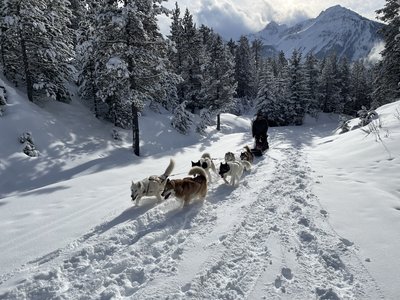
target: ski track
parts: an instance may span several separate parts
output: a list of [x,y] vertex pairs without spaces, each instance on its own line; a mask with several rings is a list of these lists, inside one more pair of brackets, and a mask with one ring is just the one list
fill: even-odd
[[[169,200],[157,205],[153,204],[130,208],[110,222],[103,223],[64,249],[59,249],[27,264],[22,268],[34,276],[23,279],[9,291],[0,295],[0,299],[117,299],[121,298],[138,299],[383,299],[382,293],[357,254],[357,248],[353,243],[338,235],[329,223],[329,213],[322,208],[317,198],[312,192],[312,170],[308,167],[307,158],[300,145],[292,145],[286,148],[274,149],[273,142],[269,153],[256,161],[250,174],[245,175],[238,187],[234,189],[223,184],[221,180],[212,184],[205,204],[197,201],[183,209],[177,200]],[[230,222],[220,225],[227,213],[232,215]],[[197,252],[198,256],[196,262],[192,259]],[[262,190],[256,189],[263,182]]]

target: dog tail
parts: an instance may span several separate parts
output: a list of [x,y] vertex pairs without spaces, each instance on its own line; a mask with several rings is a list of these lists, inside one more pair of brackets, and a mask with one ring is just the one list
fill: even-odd
[[207,181],[207,176],[205,170],[203,168],[196,166],[194,167],[192,167],[188,174],[189,175],[198,175],[203,176],[206,181]]
[[175,166],[175,161],[172,159],[170,159],[170,162],[168,166],[163,175],[159,176],[162,177],[164,181],[167,178],[171,175],[173,170]]
[[247,152],[251,153],[251,151],[248,145],[247,144],[244,148]]
[[242,160],[241,162],[244,167],[246,171],[250,171],[251,169],[251,163],[247,162],[249,161]]

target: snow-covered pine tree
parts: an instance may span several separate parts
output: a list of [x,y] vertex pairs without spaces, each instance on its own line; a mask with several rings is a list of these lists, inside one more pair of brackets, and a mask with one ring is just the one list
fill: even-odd
[[377,10],[378,18],[388,24],[382,27],[381,32],[384,37],[385,45],[384,49],[381,53],[382,55],[381,70],[378,79],[379,88],[374,91],[373,99],[379,99],[380,105],[394,101],[400,97],[400,88],[399,84],[400,80],[400,44],[399,40],[400,16],[400,2],[397,0],[387,0],[384,8]]
[[115,126],[125,128],[131,126],[131,110],[129,104],[133,102],[129,79],[128,63],[122,58],[122,54],[126,52],[125,23],[122,14],[122,8],[118,6],[117,1],[104,1],[98,5],[90,6],[88,13],[88,21],[91,14],[94,14],[94,21],[93,30],[89,20],[87,31],[84,31],[85,39],[79,48],[83,60],[80,64],[84,67],[82,75],[83,79],[79,90],[88,98],[93,97],[93,104],[98,107],[96,96],[108,106],[106,117],[112,121]]
[[179,101],[187,101],[186,107],[193,113],[197,110],[201,109],[205,106],[200,102],[204,95],[201,95],[202,88],[203,74],[205,59],[205,53],[202,41],[201,33],[197,30],[195,25],[193,22],[193,18],[188,9],[186,9],[182,22],[183,29],[182,44],[182,71],[179,75],[183,78],[183,82],[181,83],[181,87],[183,98]]
[[339,92],[343,108],[343,113],[347,114],[351,114],[351,110],[352,110],[351,106],[350,87],[351,74],[350,73],[350,67],[346,57],[342,57],[339,62],[338,67],[338,83],[340,90],[340,92]]
[[15,51],[12,58],[7,60],[7,68],[12,71],[15,71],[15,80],[24,80],[27,90],[28,99],[32,102],[37,94],[43,93],[50,97],[60,101],[69,101],[69,96],[65,84],[70,78],[73,70],[70,63],[73,57],[73,53],[71,29],[69,27],[71,14],[67,4],[70,3],[66,0],[29,0],[23,1],[11,0],[4,3],[4,8],[3,13],[7,27],[6,34],[16,40],[12,42],[11,49]]
[[52,98],[58,101],[67,102],[71,100],[69,92],[67,87],[69,82],[72,78],[72,74],[76,72],[72,62],[75,55],[73,43],[74,41],[74,32],[71,28],[71,20],[72,16],[69,6],[69,0],[48,0],[47,8],[45,12],[48,20],[48,26],[46,32],[46,37],[43,43],[43,47],[39,56],[43,61],[36,66],[43,68],[43,73],[45,87],[42,91]]
[[239,44],[236,50],[235,62],[236,64],[235,73],[237,84],[236,94],[240,98],[245,98],[252,99],[255,95],[255,68],[253,58],[250,47],[248,38],[243,35],[239,39]]
[[337,57],[335,52],[322,61],[322,66],[319,87],[319,101],[322,112],[334,112],[341,113],[343,110],[343,103],[341,102],[339,81],[338,78]]
[[87,15],[87,10],[90,9],[97,0],[92,1],[84,0],[69,0],[69,8],[71,12],[71,21],[70,26],[74,33],[73,35],[74,39],[73,38],[74,45],[76,45],[77,39],[77,35],[76,33],[80,27],[82,22],[87,21],[86,17]]
[[356,61],[353,65],[351,72],[350,81],[350,101],[351,99],[349,110],[350,115],[356,116],[358,110],[363,106],[370,108],[371,104],[371,100],[370,96],[371,92],[371,87],[368,81],[367,76],[367,71],[362,61]]
[[183,134],[187,134],[189,131],[192,124],[191,115],[186,109],[186,105],[187,103],[188,102],[184,101],[182,103],[177,106],[173,112],[173,117],[171,121],[171,125],[179,132]]
[[254,88],[256,92],[256,94],[259,89],[260,79],[260,74],[261,72],[263,59],[262,58],[262,50],[263,44],[261,40],[260,39],[256,39],[252,41],[251,45],[252,57],[253,55],[255,73],[254,80]]
[[274,126],[281,124],[283,121],[280,114],[282,109],[281,107],[281,103],[278,102],[276,82],[274,76],[272,63],[273,59],[269,58],[266,63],[263,64],[260,75],[260,88],[259,88],[256,100],[256,110],[261,112],[267,116],[270,124]]
[[[184,29],[182,23],[182,19],[180,16],[181,12],[177,2],[175,4],[175,9],[172,10],[171,22],[169,40],[173,42],[169,49],[168,56],[174,70],[176,74],[181,74],[183,61],[182,62],[183,40],[183,33]],[[181,95],[180,91],[177,93]]]
[[97,1],[89,1],[84,12],[82,19],[79,24],[79,28],[76,31],[76,66],[78,73],[77,79],[78,89],[81,99],[85,100],[91,103],[91,108],[93,109],[95,117],[99,118],[101,114],[100,109],[103,103],[97,95],[98,91],[96,83],[97,79],[96,64],[99,60],[97,56],[98,44],[96,41],[96,34],[93,29],[96,28],[96,18],[102,6],[101,0]]
[[318,78],[319,74],[318,67],[318,61],[311,51],[305,57],[304,67],[305,91],[306,95],[305,96],[308,100],[306,108],[306,113],[310,114],[311,116],[316,117],[319,111],[318,98]]
[[305,114],[307,104],[309,100],[306,97],[305,75],[301,61],[301,54],[296,48],[292,53],[288,69],[289,81],[289,97],[287,103],[287,116],[286,116],[288,124],[302,125]]
[[15,31],[11,30],[13,21],[13,19],[8,16],[9,9],[7,10],[6,2],[3,0],[0,3],[0,43],[1,59],[2,71],[5,76],[11,81],[13,81],[17,86],[16,76],[17,78],[17,70],[21,66],[17,64],[18,60],[18,51],[19,47],[17,43],[17,37]]
[[201,110],[199,116],[200,116],[200,120],[196,126],[196,131],[201,134],[202,134],[206,131],[205,130],[210,124],[212,120],[212,118],[210,110],[207,108],[205,108]]
[[229,111],[230,106],[232,103],[236,87],[234,58],[229,50],[227,46],[225,46],[220,35],[213,34],[214,37],[209,39],[211,44],[209,47],[209,58],[205,70],[205,80],[203,85],[204,103],[211,114],[216,115],[217,119],[217,130],[220,130],[220,113]]
[[288,108],[290,95],[289,92],[289,79],[288,62],[282,50],[278,56],[275,63],[271,65],[276,68],[276,74],[275,78],[276,86],[276,93],[277,103],[279,103],[277,114],[277,121],[276,125],[281,126],[288,125],[290,122],[288,116],[288,111],[290,111],[290,108]]
[[146,101],[158,102],[166,97],[166,91],[162,84],[172,75],[168,69],[167,50],[166,43],[158,29],[157,22],[157,15],[166,12],[161,5],[161,0],[124,0],[123,2],[115,1],[108,1],[104,3],[99,15],[96,29],[98,48],[97,54],[98,58],[96,65],[98,96],[109,104],[110,110],[122,116],[121,120],[126,119],[125,114],[129,114],[132,128],[133,150],[136,155],[140,155],[139,142],[139,128],[138,115],[144,106]]
[[237,46],[235,42],[232,38],[226,43],[228,44],[226,44],[229,50],[233,57],[237,56],[236,55],[236,52]]

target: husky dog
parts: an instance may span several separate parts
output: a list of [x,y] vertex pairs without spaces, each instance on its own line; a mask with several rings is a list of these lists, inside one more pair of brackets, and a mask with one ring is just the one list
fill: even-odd
[[182,179],[171,180],[167,180],[164,190],[161,195],[166,199],[171,195],[183,201],[183,206],[185,206],[192,200],[196,198],[201,198],[199,199],[204,200],[207,194],[208,185],[206,173],[204,169],[200,167],[196,166],[192,167],[188,174],[189,175],[197,175],[193,177],[186,177]]
[[214,173],[217,173],[216,170],[215,166],[213,162],[209,153],[204,153],[201,157],[197,162],[190,162],[192,163],[192,167],[197,166],[202,167],[205,171],[208,177],[209,182],[212,182],[212,178],[211,176],[210,169],[213,170]]
[[156,175],[149,176],[149,177],[137,182],[132,181],[131,188],[131,197],[132,201],[136,201],[136,205],[138,205],[140,199],[144,196],[155,196],[160,203],[162,200],[161,194],[165,186],[168,176],[170,176],[175,165],[174,159],[171,159],[169,164],[163,175],[158,176]]
[[[233,186],[238,186],[239,182],[244,170],[249,171],[251,168],[251,164],[247,161],[237,161],[231,162],[229,161],[225,163],[221,163],[220,166],[219,175],[222,177],[226,184],[229,184]],[[231,176],[230,182],[227,181],[227,176]]]
[[226,152],[228,153],[225,153],[225,157],[223,158],[225,158],[225,162],[231,161],[235,161],[236,159],[234,153],[230,152]]
[[247,151],[243,152],[241,152],[240,157],[241,160],[243,161],[243,160],[247,161],[251,163],[253,163],[254,157],[254,156],[249,147],[247,145],[243,148]]

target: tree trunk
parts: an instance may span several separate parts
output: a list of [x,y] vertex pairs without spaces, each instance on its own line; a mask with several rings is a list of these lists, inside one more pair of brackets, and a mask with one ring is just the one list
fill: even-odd
[[7,73],[7,69],[5,55],[5,50],[3,34],[4,34],[2,30],[1,37],[1,57],[3,68],[3,75],[5,75],[5,77]]
[[217,128],[216,128],[219,132],[220,130],[220,114],[217,114]]
[[133,102],[131,106],[132,110],[132,135],[133,141],[132,145],[134,154],[138,156],[140,156],[139,145],[139,128],[138,115],[138,111]]
[[97,92],[96,86],[94,82],[94,63],[90,65],[90,72],[92,88],[94,110],[95,116],[98,120],[99,116],[98,101],[96,94]]
[[22,55],[24,69],[26,80],[27,90],[27,94],[29,101],[33,102],[33,85],[30,71],[27,53],[26,48],[25,40],[23,36],[22,30],[20,27],[19,31],[20,43]]

